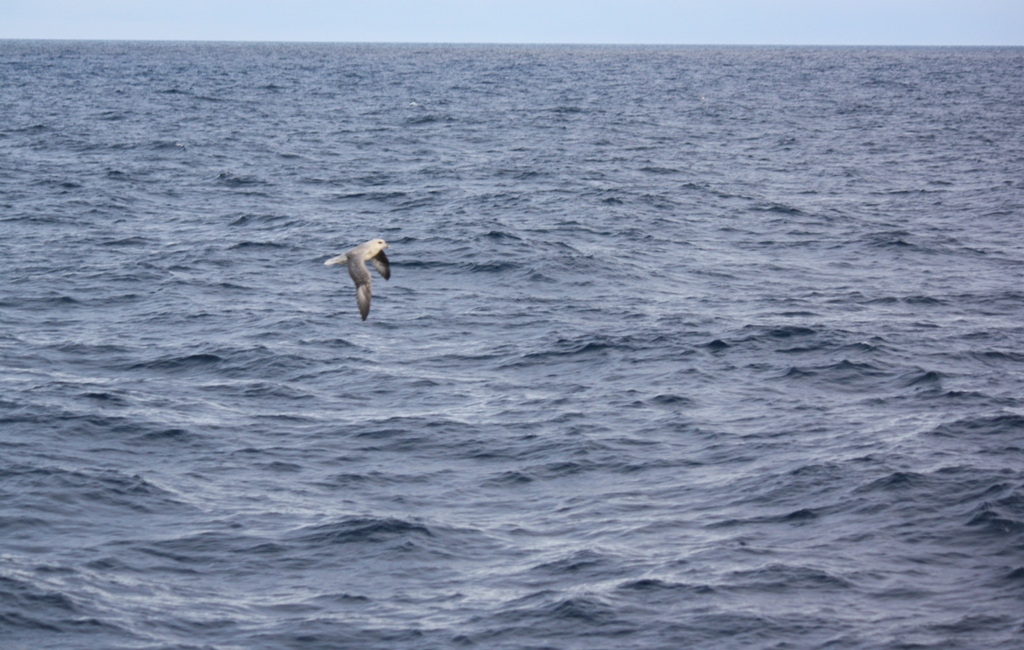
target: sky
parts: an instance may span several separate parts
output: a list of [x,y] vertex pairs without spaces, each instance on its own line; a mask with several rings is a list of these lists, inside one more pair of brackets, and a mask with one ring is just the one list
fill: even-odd
[[0,0],[0,39],[65,39],[484,43],[698,44],[851,45],[1024,45],[1024,0],[363,0]]

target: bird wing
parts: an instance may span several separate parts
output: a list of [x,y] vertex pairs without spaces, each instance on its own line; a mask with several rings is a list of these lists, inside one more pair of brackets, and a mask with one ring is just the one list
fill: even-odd
[[367,318],[369,311],[372,294],[372,286],[370,274],[363,261],[358,257],[354,256],[350,256],[347,263],[349,273],[356,287],[357,293],[357,302],[363,321]]
[[357,289],[357,302],[362,320],[365,321],[368,316],[372,294],[371,286],[369,282],[365,283],[367,284],[359,285]]
[[390,276],[390,270],[389,261],[383,250],[381,250],[370,260],[376,270],[385,280],[389,280]]

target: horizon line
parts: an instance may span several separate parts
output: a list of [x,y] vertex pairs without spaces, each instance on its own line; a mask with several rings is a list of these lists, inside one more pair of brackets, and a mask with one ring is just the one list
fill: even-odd
[[883,48],[1024,48],[1024,44],[943,44],[853,43],[653,43],[642,42],[506,41],[372,41],[290,40],[178,38],[108,38],[56,37],[0,37],[0,42],[81,42],[104,43],[197,43],[220,44],[273,44],[368,45],[421,45],[444,46],[556,46],[605,47],[609,46],[632,47],[794,47]]

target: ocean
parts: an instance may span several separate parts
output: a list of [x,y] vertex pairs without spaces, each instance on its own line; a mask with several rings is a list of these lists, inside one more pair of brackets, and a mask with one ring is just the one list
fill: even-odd
[[[0,41],[0,643],[5,649],[562,648],[918,648],[1024,648],[1024,48],[652,47]],[[388,240],[391,279],[374,276],[372,310],[363,323],[347,271],[322,262],[374,237]]]

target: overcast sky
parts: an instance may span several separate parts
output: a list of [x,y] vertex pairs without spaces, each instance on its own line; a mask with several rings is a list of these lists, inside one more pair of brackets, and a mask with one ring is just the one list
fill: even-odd
[[1024,0],[366,0],[0,0],[0,39],[91,39],[382,42],[534,43],[916,45],[1024,45]]

